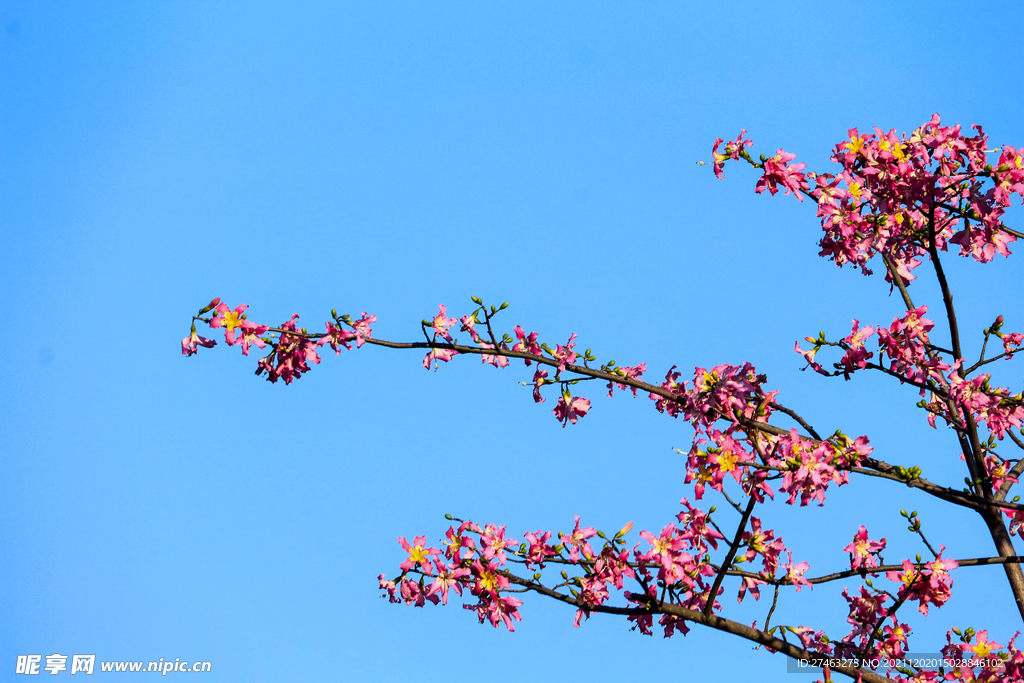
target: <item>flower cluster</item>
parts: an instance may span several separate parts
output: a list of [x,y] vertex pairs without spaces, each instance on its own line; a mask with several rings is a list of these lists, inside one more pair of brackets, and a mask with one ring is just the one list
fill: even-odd
[[956,560],[942,559],[941,555],[944,550],[943,545],[936,559],[920,569],[909,560],[902,561],[903,571],[887,571],[886,577],[901,584],[898,598],[919,602],[919,611],[927,616],[930,604],[940,607],[951,597],[952,579],[948,573],[959,566]]
[[774,498],[774,492],[768,482],[781,477],[780,491],[788,494],[787,504],[793,505],[797,500],[802,507],[814,499],[822,506],[830,484],[845,485],[848,481],[848,469],[858,466],[873,450],[865,436],[852,440],[839,432],[823,442],[803,437],[794,429],[783,435],[754,433],[746,437],[747,447],[731,436],[716,429],[707,429],[702,433],[706,436],[696,438],[687,458],[686,483],[695,483],[695,496],[700,500],[707,486],[721,493],[727,475],[739,483],[745,493],[751,493],[761,501],[764,495]]
[[[446,604],[450,590],[461,596],[467,590],[478,602],[465,606],[476,611],[481,621],[514,629],[513,622],[521,619],[517,608],[523,603],[509,596],[510,591],[541,588],[541,572],[529,580],[516,577],[509,568],[519,565],[531,570],[542,570],[551,563],[581,572],[575,578],[562,571],[563,580],[552,589],[567,589],[577,607],[575,627],[608,601],[615,590],[632,604],[644,604],[651,598],[702,612],[710,601],[715,609],[722,609],[711,589],[719,569],[708,554],[726,540],[711,520],[711,515],[684,500],[676,523],[667,524],[657,534],[642,529],[638,534],[646,549],[638,542],[630,551],[624,538],[634,527],[629,522],[612,537],[582,523],[578,515],[570,532],[557,534],[542,530],[525,533],[521,544],[506,535],[506,527],[490,524],[481,526],[467,520],[448,528],[441,549],[428,547],[424,536],[417,536],[411,544],[404,537],[397,540],[407,555],[400,565],[401,574],[392,580],[380,574],[378,583],[392,601],[423,607],[427,602]],[[811,585],[803,576],[809,565],[805,562],[794,563],[790,553],[771,529],[763,530],[760,519],[753,517],[743,536],[744,552],[733,560],[734,568],[761,556],[764,567],[753,581],[742,571],[740,600],[748,587],[758,597],[758,585],[768,582],[799,587]],[[660,623],[666,636],[688,630],[683,620],[663,614]],[[641,632],[651,634],[653,615],[630,615]],[[627,591],[626,579],[632,580],[635,588]]]
[[[746,151],[751,141],[740,138],[728,144],[723,155],[717,151],[722,140],[716,140],[713,149],[715,175],[721,178],[724,161],[743,159],[763,170],[754,191],[775,193],[780,186],[801,199],[803,194],[816,199],[824,233],[820,252],[838,265],[853,264],[869,275],[868,261],[878,253],[888,257],[904,284],[915,278],[911,273],[933,249],[946,251],[950,243],[958,246],[960,254],[982,262],[991,261],[996,253],[1006,256],[1017,237],[1001,220],[1014,195],[1024,196],[1024,153],[1012,147],[990,150],[988,139],[980,126],[973,126],[974,135],[965,135],[959,126],[943,126],[938,114],[908,135],[875,128],[873,134],[850,129],[846,140],[835,145],[831,160],[842,167],[837,174],[803,174],[804,164],[789,164],[796,157],[781,150],[773,157],[754,162]],[[806,179],[814,179],[815,187],[811,189]]]
[[[828,342],[823,335],[817,338],[806,337],[815,346],[805,351],[796,343],[795,351],[804,357],[810,367],[821,374],[830,375],[814,358],[823,346],[837,346],[845,351],[835,373],[849,377],[853,373],[869,366],[873,353],[866,350],[865,341],[877,334],[881,359],[873,367],[917,386],[922,397],[930,392],[931,399],[918,405],[927,410],[929,423],[934,427],[937,416],[943,418],[947,423],[962,429],[966,425],[965,415],[969,415],[975,423],[984,424],[998,440],[1004,439],[1009,429],[1024,427],[1024,396],[1011,394],[1009,389],[990,386],[990,373],[969,377],[962,359],[958,359],[951,365],[943,360],[943,351],[931,343],[929,335],[935,324],[925,316],[928,306],[921,306],[895,319],[889,327],[859,327],[859,322],[854,319],[853,332],[840,342]],[[996,323],[985,333],[1001,336],[1005,345],[1004,357],[1011,358],[1020,345],[1019,333],[1004,334],[999,331],[1003,321],[1000,315]]]

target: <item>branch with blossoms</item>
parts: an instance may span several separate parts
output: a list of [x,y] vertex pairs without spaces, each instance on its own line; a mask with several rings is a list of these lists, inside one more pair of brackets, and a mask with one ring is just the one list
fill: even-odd
[[[962,506],[974,508],[991,503],[970,493],[940,486],[908,470],[867,456],[872,452],[865,436],[852,441],[839,431],[823,440],[800,415],[777,402],[778,391],[766,393],[760,386],[768,379],[749,364],[741,366],[722,365],[708,370],[696,367],[693,382],[679,382],[681,374],[673,365],[660,386],[641,381],[647,363],[622,367],[612,361],[593,367],[596,358],[589,349],[577,355],[575,333],[563,344],[538,343],[539,335],[515,325],[515,338],[505,334],[493,343],[484,341],[476,332],[477,318],[483,318],[490,337],[494,335],[492,319],[508,305],[486,307],[476,299],[477,309],[459,319],[447,317],[447,307],[441,304],[438,315],[421,323],[427,340],[420,342],[394,342],[373,337],[371,325],[377,317],[364,312],[358,321],[334,311],[324,333],[312,333],[297,327],[298,314],[277,328],[248,321],[244,304],[232,309],[217,299],[193,318],[224,330],[227,345],[240,345],[247,356],[249,343],[272,350],[258,362],[256,374],[265,374],[268,381],[290,383],[321,362],[318,351],[329,345],[336,353],[366,344],[390,348],[427,350],[422,365],[430,369],[461,355],[480,355],[482,363],[507,368],[510,359],[522,359],[527,367],[537,365],[531,382],[534,402],[544,403],[543,387],[559,384],[561,391],[553,413],[562,424],[574,424],[592,408],[590,399],[572,396],[572,387],[586,380],[605,380],[609,397],[615,389],[646,392],[658,411],[673,417],[684,417],[696,427],[695,445],[735,435],[743,439],[759,433],[765,443],[748,441],[751,452],[763,447],[776,449],[776,454],[759,464],[750,452],[730,472],[741,478],[756,468],[792,473],[800,468],[799,459],[784,462],[786,453],[806,442],[812,449],[829,444],[833,451],[828,457],[823,450],[812,457],[834,460],[823,470],[825,482],[809,481],[803,495],[790,484],[781,489],[793,496],[801,495],[804,506],[812,497],[822,503],[829,480],[841,485],[847,483],[846,472],[863,473],[903,483]],[[766,422],[775,411],[788,415],[813,435],[805,435]],[[459,323],[477,345],[460,344],[451,334],[450,329]],[[184,354],[196,353],[188,336],[182,342]],[[1024,511],[1024,506],[1013,502],[1000,504],[1007,509]],[[696,471],[688,473],[687,484],[704,476]],[[216,342],[200,337],[202,347]],[[553,378],[544,367],[556,369]],[[212,310],[212,318],[201,317]],[[833,478],[832,469],[842,472]],[[695,455],[698,461],[708,455]]]
[[[886,267],[885,280],[899,289],[908,313],[888,327],[860,327],[855,319],[852,333],[840,342],[827,342],[824,333],[805,339],[814,345],[808,352],[794,346],[813,370],[825,375],[850,377],[857,370],[877,370],[918,388],[931,426],[940,418],[955,432],[968,473],[965,489],[982,501],[1001,503],[1024,470],[1021,461],[996,455],[996,445],[1006,437],[1023,450],[1024,443],[1012,430],[1020,430],[1024,419],[1024,394],[991,385],[991,375],[969,376],[981,367],[1000,359],[1012,359],[1024,341],[1022,333],[1003,333],[1003,316],[984,331],[980,359],[972,365],[964,356],[951,289],[939,253],[957,244],[960,255],[984,264],[999,254],[1008,258],[1011,244],[1024,235],[1002,222],[1015,194],[1024,199],[1024,155],[1014,146],[991,149],[981,126],[974,126],[975,135],[965,136],[959,126],[945,127],[937,116],[908,135],[898,136],[894,130],[866,135],[850,128],[847,140],[835,146],[831,159],[843,168],[839,174],[804,173],[806,165],[792,162],[796,157],[781,150],[773,157],[755,161],[747,150],[753,144],[742,134],[718,152],[723,140],[717,140],[713,150],[715,175],[722,177],[725,162],[740,159],[763,172],[754,191],[775,193],[782,188],[802,201],[805,196],[815,200],[822,225],[821,254],[841,266],[850,264],[870,275],[869,260],[879,254]],[[948,350],[933,343],[928,336],[935,324],[924,317],[927,306],[915,307],[908,291],[916,268],[926,260],[931,261],[942,296],[950,342]],[[1015,555],[1011,539],[1024,521],[1020,512],[985,503],[978,509],[1001,557]],[[1004,565],[1019,610],[1024,618],[1024,575],[1017,564]],[[845,351],[834,372],[827,372],[814,358],[825,345]],[[986,348],[993,335],[1003,342],[1003,353],[986,359]],[[877,333],[880,357],[875,364],[865,342]],[[1003,522],[1000,509],[1010,517],[1009,529]],[[990,432],[986,440],[980,433],[981,424]]]
[[[941,607],[951,596],[952,579],[949,572],[958,567],[1001,563],[1003,557],[959,561],[941,558],[942,549],[931,562],[905,560],[899,565],[879,564],[886,540],[872,541],[863,525],[845,549],[850,555],[851,570],[817,578],[806,578],[807,562],[796,563],[774,530],[762,528],[760,520],[749,515],[754,503],[748,503],[735,540],[729,544],[712,520],[713,508],[706,513],[683,499],[684,510],[660,532],[639,531],[640,540],[630,549],[626,537],[634,526],[629,522],[612,537],[592,527],[582,527],[578,515],[570,532],[535,531],[524,534],[522,542],[507,536],[506,527],[454,518],[439,548],[428,547],[425,536],[397,539],[407,555],[394,579],[381,574],[378,582],[391,602],[423,607],[427,602],[446,605],[453,592],[467,600],[462,607],[475,612],[480,622],[514,631],[523,602],[515,595],[532,592],[576,607],[574,626],[578,627],[594,613],[625,616],[637,631],[650,635],[656,626],[668,637],[689,631],[691,623],[727,632],[800,660],[815,663],[844,661],[829,668],[862,681],[888,680],[876,671],[889,659],[908,672],[908,665],[897,662],[906,654],[911,627],[897,617],[897,610],[907,602],[918,602],[918,611],[927,616],[929,606]],[[774,612],[779,586],[803,587],[856,576],[864,580],[857,595],[842,592],[849,605],[850,634],[839,640],[803,626],[780,625],[758,628],[718,616],[723,606],[716,598],[724,593],[719,576],[741,576],[737,600],[741,603],[748,592],[759,600],[761,585],[776,585]],[[991,649],[970,668],[975,680],[1021,674],[1024,656],[1011,641],[1006,653]],[[763,565],[759,573],[721,569],[758,559]],[[873,586],[880,574],[896,585],[894,593]],[[726,559],[719,565],[709,559],[722,543]],[[612,604],[613,594],[620,594],[620,605]],[[919,668],[912,674],[921,677],[928,672]],[[974,640],[986,643],[987,631]],[[552,579],[553,568],[562,568]]]
[[[476,297],[468,314],[450,318],[445,304],[420,324],[423,342],[393,342],[373,336],[374,314],[355,318],[332,311],[322,333],[300,328],[297,314],[278,327],[250,322],[245,304],[232,309],[217,298],[193,316],[190,336],[181,341],[184,355],[217,343],[196,333],[196,321],[224,331],[227,345],[268,350],[255,372],[288,385],[320,363],[327,345],[337,353],[366,345],[426,351],[421,366],[435,370],[462,354],[501,369],[520,359],[534,374],[528,382],[535,402],[543,403],[549,387],[558,387],[554,417],[565,427],[592,413],[592,400],[576,394],[586,382],[601,381],[609,391],[645,392],[660,413],[687,421],[695,429],[692,444],[685,454],[685,479],[698,502],[712,490],[741,516],[729,540],[710,515],[690,505],[657,534],[643,530],[631,551],[625,547],[630,524],[612,538],[578,523],[570,534],[527,533],[524,544],[505,538],[505,527],[464,522],[449,529],[444,551],[426,546],[426,536],[399,540],[408,555],[397,578],[379,578],[391,601],[423,606],[467,591],[480,621],[509,627],[521,618],[517,594],[531,592],[574,605],[577,625],[594,613],[625,614],[640,633],[653,633],[655,616],[666,637],[697,624],[732,633],[802,660],[840,659],[833,669],[860,680],[887,680],[876,672],[880,658],[900,659],[912,629],[896,612],[914,602],[922,616],[951,599],[952,568],[1000,564],[1024,619],[1024,575],[1011,538],[1024,528],[1024,505],[1008,497],[1024,470],[1024,459],[1003,457],[996,449],[1007,440],[1024,451],[1024,394],[993,385],[991,375],[974,373],[1021,350],[1024,334],[1004,332],[1002,316],[982,332],[981,353],[973,364],[965,359],[950,287],[939,256],[954,243],[962,256],[987,263],[1023,235],[1001,223],[1012,196],[1024,192],[1024,157],[1010,146],[991,151],[980,127],[968,138],[956,127],[943,127],[937,116],[910,134],[849,132],[849,139],[837,145],[831,159],[842,167],[838,174],[812,174],[785,151],[754,161],[743,133],[720,151],[722,139],[713,145],[715,175],[721,177],[725,162],[740,159],[762,172],[754,191],[813,198],[824,232],[821,255],[870,275],[869,260],[880,255],[891,292],[898,290],[905,306],[890,325],[854,326],[848,336],[832,341],[822,332],[793,347],[817,374],[850,380],[861,371],[876,372],[916,388],[929,426],[950,428],[968,472],[962,488],[924,479],[920,465],[889,463],[876,458],[866,436],[850,438],[838,430],[824,437],[796,411],[782,404],[752,364],[697,367],[689,381],[673,365],[660,383],[645,382],[646,362],[624,367],[577,349],[577,334],[551,346],[518,325],[502,334],[494,321],[509,305],[487,306]],[[813,578],[754,511],[783,492],[786,505],[824,504],[829,487],[849,484],[851,474],[886,479],[979,513],[996,547],[996,557],[945,560],[926,538],[915,512],[904,517],[935,559],[888,565],[880,559],[886,540],[872,541],[862,525],[849,546],[850,569]],[[921,670],[901,663],[895,680],[1024,680],[1024,656],[1010,639],[1006,647],[988,640],[987,631],[951,629],[943,652],[961,662],[955,669]],[[782,590],[857,577],[863,581],[854,597],[844,589],[852,632],[838,641],[804,626],[770,625]],[[738,602],[772,585],[774,596],[762,630],[724,618],[718,597],[738,578]],[[908,290],[925,259],[931,262],[942,294],[949,344],[937,342],[927,306],[916,306]],[[816,358],[825,348],[842,354],[827,371]],[[561,581],[543,577],[546,565],[563,566]],[[518,565],[539,570],[530,579],[509,569]],[[1002,352],[987,357],[989,342],[998,338]],[[874,583],[882,574],[896,589],[875,588]],[[589,541],[595,535],[605,541],[596,551]],[[613,591],[621,593],[622,605],[610,604]],[[761,560],[760,572],[741,566]],[[779,414],[797,426],[775,424]]]

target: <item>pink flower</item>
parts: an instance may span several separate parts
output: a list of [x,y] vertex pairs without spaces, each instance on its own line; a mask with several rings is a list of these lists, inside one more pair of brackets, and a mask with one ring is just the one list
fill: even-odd
[[270,355],[260,360],[258,364],[257,374],[267,373],[267,379],[273,383],[281,378],[288,384],[310,371],[309,360],[318,365],[321,360],[317,353],[317,343],[299,331],[297,327],[298,314],[293,314],[292,318],[281,326],[282,331],[275,349]]
[[1024,529],[1024,511],[1020,510],[1014,510],[1004,509],[1003,512],[1010,518],[1009,527],[1009,531],[1011,535],[1016,535]]
[[[518,351],[521,353],[530,353],[536,355],[544,355],[544,350],[537,342],[539,335],[535,332],[531,332],[527,335],[523,329],[517,325],[512,330],[518,340],[512,347],[512,351]],[[528,368],[533,362],[528,358],[522,358]]]
[[875,354],[867,351],[864,345],[866,340],[875,333],[875,329],[872,325],[859,330],[859,321],[854,318],[852,333],[842,340],[849,347],[840,362],[844,369],[844,373],[847,378],[857,368],[862,369],[866,367],[867,361]]
[[348,342],[356,338],[354,333],[334,325],[330,322],[326,322],[326,335],[319,340],[318,345],[321,346],[328,344],[335,350],[336,355],[340,355],[340,347],[350,350],[351,346]]
[[866,527],[861,525],[855,535],[853,542],[844,548],[844,552],[851,554],[851,569],[870,569],[880,566],[877,554],[887,546],[885,537],[880,541],[869,541]]
[[556,351],[552,354],[554,359],[559,362],[556,374],[556,376],[565,370],[567,366],[572,365],[576,359],[576,355],[573,349],[577,335],[573,333],[568,340],[566,345],[557,345]]
[[563,428],[568,423],[576,423],[579,418],[585,416],[590,409],[591,403],[588,399],[577,397],[574,398],[564,392],[560,397],[557,405],[552,411],[558,420],[563,423]]
[[376,322],[377,319],[376,315],[370,315],[364,311],[361,319],[351,323],[355,336],[357,348],[360,348],[365,343],[365,339],[371,338],[372,329],[369,324]]
[[533,398],[536,403],[540,403],[545,401],[540,392],[541,387],[548,382],[546,379],[548,375],[547,371],[538,366],[536,370],[532,381],[534,385],[533,392]]
[[471,573],[468,569],[462,568],[452,568],[435,559],[434,563],[437,570],[437,574],[427,593],[427,597],[440,593],[441,595],[441,601],[443,605],[447,605],[448,593],[449,589],[453,589],[458,595],[462,596],[462,585],[461,580],[470,577]]
[[760,194],[766,189],[773,195],[777,192],[779,184],[786,189],[785,194],[793,193],[799,201],[803,201],[801,191],[810,189],[805,174],[801,172],[807,165],[803,163],[788,165],[788,162],[795,158],[794,154],[787,153],[779,148],[775,157],[768,159],[764,162],[764,171],[755,188],[755,192]]
[[595,556],[592,548],[586,539],[596,536],[596,530],[592,527],[587,527],[580,529],[579,522],[580,518],[578,515],[574,517],[575,521],[575,527],[571,534],[560,536],[560,541],[568,547],[570,551],[570,560],[575,563],[579,561],[581,551],[585,558],[591,559]]
[[[238,328],[242,333],[238,336],[232,338],[228,343],[232,345],[241,345],[243,355],[249,355],[250,346],[254,344],[261,349],[266,348],[266,343],[262,337],[270,328],[266,325],[260,325],[247,321],[243,321],[242,325]],[[231,336],[232,332],[228,331],[225,336]]]
[[[481,354],[482,363],[486,364],[490,364],[494,366],[503,368],[508,366],[509,362],[508,357],[496,354]],[[484,342],[479,342],[481,347],[487,349],[495,349],[494,345]],[[504,350],[505,348],[503,344],[499,347]]]
[[588,607],[598,606],[604,603],[609,597],[609,593],[606,582],[599,578],[594,576],[588,576],[581,580],[579,593],[577,597],[577,602],[580,606],[576,613],[574,621],[574,627],[579,627],[584,616],[589,619],[591,611]]
[[860,597],[851,597],[844,588],[842,595],[848,601],[850,613],[847,620],[853,628],[847,640],[854,638],[862,638],[863,645],[871,635],[880,619],[888,614],[883,604],[890,598],[884,593],[869,593],[865,587],[860,586]]
[[742,603],[748,589],[755,600],[759,600],[760,596],[760,585],[764,585],[767,581],[751,577],[742,577],[741,585],[738,593],[737,600],[738,603]]
[[[513,329],[518,341],[511,349],[514,351],[540,356],[543,354],[541,347],[536,343],[539,336],[536,332],[532,332],[527,335],[521,326],[516,325]],[[528,366],[532,365],[531,359],[524,359],[525,364]]]
[[1012,359],[1015,352],[1020,350],[1022,343],[1024,343],[1024,334],[1020,333],[1011,333],[1003,335],[1002,339],[1007,359]]
[[678,530],[674,525],[670,524],[664,527],[658,537],[645,530],[640,532],[641,538],[648,542],[653,548],[645,555],[645,561],[655,563],[660,566],[658,577],[669,585],[681,582],[685,583],[688,588],[694,588],[696,584],[691,575],[697,567],[693,558],[688,552],[682,552],[687,543],[677,535]]
[[483,597],[478,605],[463,605],[465,609],[476,610],[480,623],[489,620],[493,626],[496,627],[503,622],[511,633],[515,631],[511,620],[522,621],[517,608],[522,605],[522,601],[515,598],[495,596],[491,597]]
[[734,140],[727,143],[723,154],[718,152],[719,145],[724,141],[720,138],[715,140],[713,147],[712,154],[714,161],[713,169],[717,178],[721,179],[723,176],[723,169],[724,161],[729,159],[736,160],[740,159],[740,153],[744,147],[748,147],[753,144],[753,140],[744,140],[743,137],[747,131],[742,129],[740,135]]
[[445,556],[457,563],[464,559],[463,552],[465,550],[469,551],[465,557],[472,557],[476,546],[473,538],[462,534],[473,524],[470,522],[464,522],[457,531],[452,527],[446,532],[445,541],[446,548],[445,552]]
[[431,364],[436,369],[438,360],[446,362],[450,361],[458,352],[453,349],[431,348],[422,361],[422,365],[427,369],[431,369]]
[[[660,387],[666,391],[674,394],[678,394],[681,400],[687,395],[687,382],[679,383],[677,381],[682,374],[676,370],[676,366],[672,366],[666,374],[665,381],[660,384]],[[673,417],[677,417],[682,410],[682,401],[664,397],[654,393],[649,393],[649,399],[656,401],[655,406],[659,413],[666,413]]]
[[883,655],[890,658],[902,658],[906,653],[907,640],[912,630],[906,623],[897,623],[894,616],[894,626],[887,625],[882,629],[883,633],[883,637],[881,642],[878,647],[878,651]]
[[[794,347],[794,351],[804,357],[810,367],[820,374],[827,376],[829,376],[828,372],[824,370],[822,366],[814,360],[815,354],[819,351],[820,347],[816,345],[811,349],[807,351],[802,350],[798,342],[795,342]],[[807,337],[806,340],[813,343],[815,341],[812,337]]]
[[939,558],[924,565],[919,571],[909,559],[902,562],[903,572],[890,571],[886,573],[888,579],[902,584],[900,588],[900,596],[907,595],[907,600],[917,600],[919,604],[919,611],[927,616],[930,603],[940,607],[951,597],[952,580],[948,572],[958,567],[956,560],[941,559],[945,546],[940,546]]
[[986,666],[980,662],[988,660],[999,660],[998,653],[1004,646],[988,639],[988,633],[986,629],[977,633],[973,644],[964,646],[964,650],[973,654],[972,660],[978,660],[980,666]]
[[548,542],[553,534],[549,531],[546,532],[539,530],[536,532],[527,532],[524,536],[529,545],[526,554],[526,564],[529,569],[533,565],[537,565],[538,569],[543,569],[547,558],[559,555]]
[[796,586],[796,592],[800,592],[802,586],[807,586],[813,588],[812,584],[802,576],[809,568],[809,563],[805,562],[801,562],[793,565],[791,551],[786,551],[789,560],[783,568],[786,570],[785,579],[792,585]]
[[498,527],[491,524],[487,524],[481,536],[481,548],[483,551],[483,558],[487,560],[497,559],[498,565],[506,564],[507,560],[505,548],[517,545],[518,542],[514,539],[506,539],[504,536],[506,528],[505,525]]
[[679,538],[688,541],[690,548],[696,549],[701,553],[706,552],[709,545],[714,549],[718,548],[718,540],[725,540],[723,535],[708,524],[709,519],[707,514],[699,509],[690,505],[687,499],[683,498],[680,503],[686,507],[686,511],[680,512],[677,516],[678,521],[685,527]]
[[397,598],[398,589],[394,581],[387,579],[385,574],[381,573],[378,577],[379,585],[380,589],[388,591],[389,601],[392,603],[396,603],[400,601],[398,597]]
[[[619,367],[611,372],[630,379],[639,379],[647,368],[646,363],[642,363],[634,367],[626,366]],[[635,398],[639,389],[618,382],[610,381],[607,386],[609,391],[608,396],[612,396],[614,386],[618,386],[619,390],[626,390],[631,389]]]
[[453,340],[447,329],[459,322],[457,319],[446,317],[446,306],[440,303],[438,315],[433,318],[431,325],[434,331],[435,337],[439,336],[449,342]]
[[405,537],[399,537],[398,541],[403,549],[409,553],[407,558],[399,567],[404,571],[408,571],[412,569],[417,568],[425,574],[432,574],[432,568],[430,562],[431,556],[438,555],[442,552],[437,549],[425,547],[426,540],[426,536],[417,536],[414,540],[414,544],[409,544]]
[[474,585],[471,592],[475,595],[494,599],[498,598],[500,591],[511,586],[508,578],[501,573],[497,563],[491,562],[486,565],[477,560],[472,563],[471,568]]
[[196,354],[199,346],[210,348],[216,345],[216,341],[198,336],[193,325],[190,336],[182,339],[181,343],[182,347],[182,354],[188,356]]
[[439,598],[424,591],[422,586],[419,583],[403,578],[401,582],[400,591],[402,598],[407,605],[413,605],[417,607],[424,607],[427,600],[435,604],[439,603]]
[[781,538],[775,539],[773,529],[762,531],[762,524],[760,519],[756,517],[751,517],[750,524],[750,531],[743,533],[741,539],[743,544],[748,547],[742,559],[748,563],[760,555],[763,559],[763,569],[768,575],[773,576],[778,568],[778,560],[785,547]]
[[214,310],[214,315],[209,324],[211,328],[225,328],[226,342],[231,345],[233,341],[233,332],[235,328],[241,327],[244,321],[242,317],[248,306],[244,304],[241,304],[232,310],[224,303],[220,303]]
[[459,319],[462,324],[459,331],[465,331],[469,333],[473,341],[479,343],[481,339],[475,329],[476,321],[475,313],[469,316],[464,316]]

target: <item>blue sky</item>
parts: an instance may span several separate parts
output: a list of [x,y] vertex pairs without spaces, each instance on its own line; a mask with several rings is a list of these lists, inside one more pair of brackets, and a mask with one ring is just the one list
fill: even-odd
[[[554,680],[786,678],[784,661],[722,634],[699,631],[667,641],[631,633],[625,620],[600,616],[573,630],[572,609],[531,598],[515,635],[485,627],[459,607],[413,610],[380,600],[375,575],[394,572],[403,555],[395,537],[443,534],[446,513],[509,525],[510,532],[570,528],[573,515],[612,532],[628,520],[651,530],[670,522],[688,490],[675,447],[688,447],[691,432],[641,398],[594,396],[593,412],[569,430],[531,400],[523,367],[495,370],[468,359],[425,373],[420,354],[367,348],[325,362],[290,387],[254,378],[255,362],[222,345],[185,360],[178,347],[193,312],[215,296],[249,305],[253,319],[279,324],[295,312],[317,329],[330,311],[375,313],[381,338],[412,340],[440,302],[463,316],[473,295],[511,306],[502,315],[556,344],[574,332],[603,359],[647,363],[654,378],[670,368],[752,361],[820,431],[868,434],[882,459],[922,467],[929,478],[954,484],[963,478],[954,439],[928,429],[910,391],[869,376],[847,383],[802,373],[792,342],[819,330],[846,335],[851,319],[886,324],[901,309],[882,282],[817,259],[818,224],[810,205],[753,194],[754,173],[735,167],[719,182],[706,166],[712,141],[748,129],[758,152],[792,151],[817,170],[828,170],[828,151],[852,126],[912,129],[938,111],[946,122],[982,123],[995,143],[1024,144],[1024,56],[1015,48],[1024,14],[1017,3],[520,3],[502,8],[477,4],[5,2],[0,8],[0,305],[9,329],[4,372],[0,493],[0,679],[8,680],[17,654],[95,653],[100,660],[201,659],[214,663],[208,681],[439,680],[476,675]],[[861,482],[832,494],[823,509],[767,505],[763,517],[818,574],[841,568],[842,549],[859,524],[888,539],[892,559],[923,551],[901,524],[899,508],[918,509],[932,540],[964,558],[992,553],[980,520],[885,483]],[[935,650],[950,626],[985,628],[1003,643],[1018,627],[1001,569],[960,569],[950,604],[916,626],[916,650]],[[1020,264],[1012,259],[981,266],[950,260],[968,347],[977,350],[980,329],[1003,313],[1009,329],[1024,329]],[[832,584],[786,597],[779,619],[846,635],[841,586]],[[763,620],[767,605],[731,611],[738,621]],[[1019,391],[1020,364],[997,377]],[[937,306],[935,290],[921,282],[916,299]]]

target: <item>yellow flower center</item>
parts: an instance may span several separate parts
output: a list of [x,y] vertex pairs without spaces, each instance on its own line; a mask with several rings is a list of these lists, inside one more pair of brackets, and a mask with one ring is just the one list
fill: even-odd
[[230,311],[223,315],[223,326],[229,330],[233,330],[237,327],[241,326],[241,317],[235,311]]
[[719,458],[719,469],[723,472],[729,472],[735,469],[738,461],[737,457],[730,451],[724,451]]
[[497,577],[493,572],[484,570],[481,574],[479,580],[480,586],[487,590],[495,590],[497,586]]

